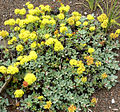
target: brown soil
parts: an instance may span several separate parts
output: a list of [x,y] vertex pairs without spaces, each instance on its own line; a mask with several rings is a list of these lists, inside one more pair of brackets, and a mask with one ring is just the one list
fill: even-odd
[[[100,89],[102,90],[96,91],[96,92],[93,96],[97,98],[98,100],[98,101],[95,107],[90,109],[91,110],[94,112],[120,112],[120,70],[117,74],[118,78],[118,82],[117,85],[110,90],[109,91],[105,89]],[[22,8],[24,5],[28,0],[6,0],[0,0],[0,28],[1,26],[0,30],[5,28],[3,24],[4,21],[10,18],[15,17],[14,10],[16,8]],[[81,3],[85,1],[86,0],[60,0],[65,4],[69,4],[71,7],[71,11],[78,11],[83,14],[84,14],[88,13],[87,14],[91,13],[90,10],[83,5]],[[57,0],[29,0],[32,3],[36,6],[39,6],[41,4],[48,4],[52,6],[52,7],[60,5],[58,3],[52,2]],[[17,110],[15,110],[13,105],[16,105],[13,103],[15,103],[14,101],[10,100],[11,106],[10,105],[9,112],[20,112]],[[115,103],[112,103],[112,99],[116,100],[115,101]],[[97,14],[101,12],[99,11],[97,11]],[[120,50],[119,49],[118,54],[120,54]],[[86,3],[85,3],[86,5],[88,4]],[[10,99],[10,97],[8,98]]]

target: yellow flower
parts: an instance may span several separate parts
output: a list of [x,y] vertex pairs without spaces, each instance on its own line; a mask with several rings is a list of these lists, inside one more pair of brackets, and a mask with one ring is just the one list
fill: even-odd
[[16,67],[20,65],[20,62],[16,62],[15,64],[14,62],[14,67]]
[[34,74],[30,73],[27,73],[25,77],[24,78],[24,82],[25,80],[28,84],[29,85],[33,84],[36,80],[37,79]]
[[8,46],[9,45],[13,44],[12,40],[9,40],[8,42]]
[[84,59],[87,59],[87,65],[90,65],[94,63],[93,59],[94,61],[93,57],[89,56],[85,56],[87,57],[84,57]]
[[35,51],[30,51],[29,55],[29,59],[32,60],[32,59],[35,60],[37,59],[37,55]]
[[91,26],[89,29],[90,31],[94,31],[95,30],[95,26]]
[[104,14],[101,14],[101,15],[97,17],[98,21],[102,23],[104,20],[108,19],[106,15],[107,14],[102,13]]
[[102,24],[101,25],[102,28],[107,28],[108,20],[104,20]]
[[69,24],[70,25],[74,25],[75,21],[74,23],[74,19],[75,18],[71,17],[67,19],[67,21]]
[[51,107],[52,102],[51,101],[47,101],[46,104],[45,106],[44,104],[44,109],[50,109]]
[[14,29],[14,31],[19,31],[20,29],[20,27],[16,26]]
[[19,69],[17,67],[10,65],[9,67],[8,65],[7,74],[12,74],[12,75],[19,72]]
[[94,96],[91,101],[91,103],[96,104],[97,102],[97,100]]
[[45,45],[50,45],[54,43],[54,39],[52,38],[48,38],[50,39],[46,40]]
[[14,19],[8,19],[10,20],[6,20],[4,23],[4,25],[7,25],[14,26],[16,22]]
[[90,54],[94,52],[96,50],[93,48],[89,48],[88,51]]
[[120,35],[117,33],[112,33],[111,32],[110,37],[114,39],[118,37]]
[[62,44],[60,44],[62,43],[58,41],[56,42],[55,43],[54,50],[57,51],[63,50],[64,48]]
[[64,6],[64,5],[63,3],[59,9],[60,13],[67,12],[69,11],[70,7],[69,5]]
[[88,22],[86,21],[82,24],[85,26],[89,25],[88,24]]
[[72,103],[72,106],[71,104],[69,108],[68,106],[68,110],[69,112],[73,112],[77,109],[76,108]]
[[73,59],[71,59],[70,62],[69,62],[71,66],[76,65],[77,65],[77,60]]
[[18,61],[22,59],[23,57],[24,56],[21,56],[17,57],[17,59]]
[[78,21],[76,22],[76,26],[78,26],[82,23],[79,21]]
[[45,38],[48,39],[50,36],[50,34],[45,34]]
[[101,62],[99,61],[98,61],[95,63],[97,67],[101,66]]
[[4,38],[8,36],[9,34],[7,31],[3,30],[1,31],[0,32],[0,36],[2,36]]
[[73,14],[71,15],[76,16],[81,16],[81,14],[78,14],[80,13],[75,11],[71,13]]
[[85,67],[83,63],[82,62],[80,66],[79,64],[79,68],[77,69],[77,73],[80,75],[81,74],[85,71]]
[[19,24],[20,20],[20,18],[17,18],[15,22],[17,24]]
[[87,16],[88,21],[89,20],[93,20],[95,18],[90,14],[88,15]]
[[39,96],[38,99],[41,100],[45,97],[43,96]]
[[16,50],[18,51],[22,51],[23,50],[23,46],[20,44],[16,46]]
[[34,8],[33,4],[29,4],[27,5],[28,9],[33,9]]
[[17,14],[21,13],[20,12],[20,9],[15,9],[14,13]]
[[117,29],[115,33],[116,34],[120,34],[120,29]]
[[58,18],[62,20],[62,19],[66,18],[65,17],[63,13],[59,13],[61,14],[57,15]]
[[6,74],[7,70],[8,69],[4,66],[0,66],[0,71],[2,74]]
[[21,15],[25,15],[26,13],[26,12],[25,8],[24,8],[20,10],[19,14]]
[[31,45],[30,47],[33,48],[35,48],[37,45],[35,40]]
[[81,80],[84,84],[87,80],[87,77],[82,77]]
[[60,26],[60,33],[64,33],[68,31],[68,28],[66,26],[62,26],[61,28]]
[[108,77],[109,76],[105,73],[104,72],[101,76],[103,80],[104,79]]
[[18,98],[23,96],[24,94],[23,90],[19,89],[20,90],[17,90],[14,92],[15,98]]
[[29,2],[28,2],[24,5],[29,5],[31,3]]

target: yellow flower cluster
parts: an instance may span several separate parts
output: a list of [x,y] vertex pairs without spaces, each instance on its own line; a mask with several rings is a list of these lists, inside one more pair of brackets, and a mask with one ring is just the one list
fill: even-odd
[[101,63],[102,62],[99,61],[95,62],[95,63],[97,67],[101,66]]
[[87,16],[88,21],[89,20],[93,20],[95,18],[90,14],[88,15]]
[[82,61],[78,61],[74,59],[71,59],[69,63],[70,63],[71,66],[77,66],[78,67],[77,72],[79,75],[83,73],[85,71],[85,67]]
[[44,104],[44,109],[50,109],[51,107],[52,102],[51,101],[47,101],[46,104],[45,106]]
[[45,97],[43,96],[39,96],[38,99],[41,100]]
[[24,19],[24,23],[26,24],[33,23],[40,20],[41,19],[37,16],[29,15],[30,14],[26,15],[26,19]]
[[35,41],[31,44],[30,48],[31,46],[31,49],[35,48],[37,45],[36,41]]
[[105,73],[104,72],[101,76],[103,80],[104,79],[108,77],[109,76]]
[[76,65],[80,68],[77,69],[77,73],[80,75],[81,74],[85,71],[85,67],[82,61],[78,61],[78,65]]
[[14,31],[19,31],[20,29],[20,27],[16,26],[14,29]]
[[113,39],[117,38],[120,34],[120,29],[117,29],[115,33],[111,33],[110,36],[111,39]]
[[81,13],[80,15],[79,12],[73,12],[71,17],[67,19],[67,23],[68,21],[69,25],[72,25],[76,24],[76,26],[78,26],[82,23],[79,21],[81,17]]
[[4,23],[4,25],[8,25],[12,26],[15,25],[16,21],[13,19],[8,19],[10,20],[6,20]]
[[48,39],[50,36],[50,34],[45,34],[45,38]]
[[2,36],[4,38],[8,36],[9,34],[7,31],[3,30],[1,31],[0,32],[0,36]]
[[84,84],[87,80],[87,77],[82,77],[81,80]]
[[19,89],[20,90],[17,90],[14,92],[15,98],[18,98],[23,96],[24,94],[23,90]]
[[35,51],[30,51],[29,55],[29,59],[32,60],[36,60],[37,59],[37,55]]
[[46,40],[45,45],[49,45],[54,44],[54,50],[57,51],[63,50],[64,48],[60,41],[56,40],[58,39],[48,38],[50,39]]
[[25,48],[20,44],[16,46],[16,50],[19,51],[21,51]]
[[37,37],[37,36],[35,31],[31,33],[30,32],[29,30],[21,30],[20,35],[19,33],[19,38],[23,40],[24,42],[28,40],[29,39],[33,40],[38,38]]
[[55,19],[51,17],[50,19],[46,18],[43,18],[43,20],[41,20],[41,26],[40,24],[41,29],[43,27],[45,27],[45,25],[55,25],[56,24],[56,20]]
[[17,37],[12,37],[12,39],[8,41],[8,45],[14,44],[12,43],[17,41]]
[[25,15],[26,13],[26,12],[25,8],[21,8],[23,9],[15,9],[14,13],[16,14]]
[[83,58],[87,60],[87,65],[90,65],[94,63],[93,59],[94,61],[93,57],[89,56],[87,56]]
[[97,100],[94,96],[91,101],[91,103],[96,104],[97,102]]
[[88,51],[90,54],[94,52],[96,50],[93,48],[89,48]]
[[101,22],[101,27],[103,28],[107,28],[108,20],[108,19],[107,15],[103,13],[104,14],[102,14],[96,18],[99,20],[97,21]]
[[68,111],[71,112],[75,112],[76,108],[76,105],[75,107],[72,103],[72,106],[71,104],[69,108],[68,106]]
[[61,13],[57,15],[57,19],[58,18],[61,20],[65,18],[64,14],[62,13]]
[[55,51],[59,51],[64,49],[63,44],[62,46],[61,42],[57,41],[56,43],[55,41],[54,49]]
[[78,61],[74,59],[71,59],[70,62],[69,62],[71,66],[76,66]]
[[88,25],[88,22],[86,21],[84,21],[83,25],[86,26]]
[[91,26],[89,29],[91,32],[95,30],[95,26]]
[[45,11],[50,12],[51,10],[51,9],[49,5],[43,6],[45,5],[41,5],[38,7],[40,7],[42,11],[47,12]]
[[60,33],[64,33],[68,31],[68,28],[65,26],[61,26],[60,29]]
[[31,73],[27,73],[24,78],[24,82],[25,80],[28,84],[29,85],[33,84],[36,80],[37,79],[34,74]]
[[37,59],[37,55],[35,51],[30,51],[29,55],[27,56],[28,55],[20,56],[16,59],[21,62],[20,63],[22,66],[23,64],[28,62],[32,60],[36,60]]
[[6,74],[7,70],[8,69],[4,66],[0,66],[0,71],[2,74]]
[[61,7],[59,9],[60,13],[68,12],[70,10],[70,6],[69,5],[63,6],[65,5],[61,3]]
[[13,74],[11,75],[18,73],[19,71],[19,69],[15,66],[9,65],[11,66],[8,66],[7,70],[7,74]]
[[28,11],[30,15],[39,15],[41,13],[41,9],[40,11],[39,7],[34,8],[36,9],[31,9]]
[[26,3],[28,9],[33,9],[34,8],[33,4],[29,4],[31,3],[29,2]]

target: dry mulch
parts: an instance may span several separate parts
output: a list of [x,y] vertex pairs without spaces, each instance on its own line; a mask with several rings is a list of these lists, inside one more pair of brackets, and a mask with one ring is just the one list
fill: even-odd
[[[90,109],[94,112],[120,112],[120,71],[116,74],[118,77],[118,82],[115,87],[114,87],[110,90],[109,91],[105,89],[103,89],[96,91],[96,92],[93,96],[97,98],[98,100],[98,101],[95,107]],[[15,17],[14,10],[16,8],[22,8],[24,5],[28,0],[6,0],[0,0],[0,28],[1,26],[0,30],[5,28],[3,24],[3,22],[7,19],[14,17]],[[65,4],[70,4],[71,8],[71,11],[78,11],[83,14],[89,13],[87,14],[91,13],[89,9],[85,8],[82,4],[81,6],[81,3],[86,0],[60,0]],[[29,0],[32,3],[36,6],[39,6],[41,4],[46,4],[44,5],[48,4],[52,6],[52,7],[57,6],[60,4],[53,2],[56,0]],[[11,112],[19,112],[13,108],[15,107],[11,105],[11,110],[8,111]],[[15,101],[14,103],[11,99],[10,102],[10,103],[14,105]],[[120,50],[119,49],[118,54],[120,54]],[[120,55],[118,60],[120,61]],[[99,13],[101,12],[96,12]],[[87,13],[84,13],[85,12]]]

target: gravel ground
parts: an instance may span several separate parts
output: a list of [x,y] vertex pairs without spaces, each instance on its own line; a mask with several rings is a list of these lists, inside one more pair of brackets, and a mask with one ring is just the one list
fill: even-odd
[[[93,96],[97,98],[98,100],[98,101],[95,107],[90,109],[91,110],[94,112],[120,112],[120,71],[116,74],[119,76],[118,81],[119,83],[109,91],[105,89],[100,89],[102,90],[96,91],[96,92]],[[6,0],[0,0],[0,30],[2,29],[6,29],[3,24],[3,22],[7,19],[14,17],[15,17],[14,13],[14,9],[17,8],[22,8],[24,5],[28,0]],[[89,10],[82,5],[81,4],[81,3],[86,0],[60,0],[65,4],[70,4],[71,7],[71,11],[78,11],[83,14],[91,13],[90,12],[90,10]],[[32,3],[36,6],[39,6],[41,4],[49,4],[54,7],[54,6],[58,6],[58,4],[54,2],[56,0],[29,0]],[[12,106],[11,108],[12,110],[10,111],[9,109],[9,112],[19,112],[16,110],[12,109]],[[14,102],[10,100],[10,101],[13,105]],[[120,54],[120,50],[117,52]],[[120,62],[120,55],[118,61],[119,60]]]

